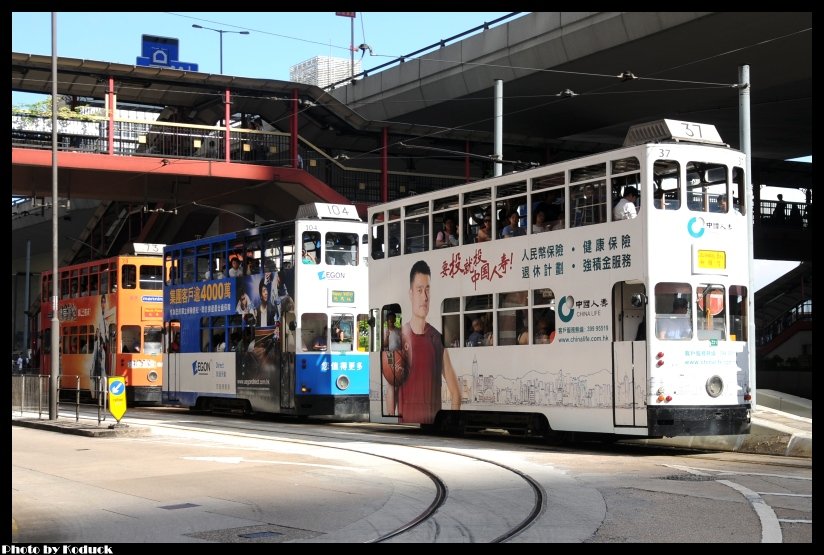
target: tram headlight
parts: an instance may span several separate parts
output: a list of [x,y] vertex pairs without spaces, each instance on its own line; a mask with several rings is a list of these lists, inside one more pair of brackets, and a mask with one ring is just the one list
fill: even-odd
[[719,376],[716,375],[709,378],[706,383],[705,386],[707,392],[711,397],[716,398],[722,394],[724,386],[723,381]]
[[153,371],[148,372],[147,377],[148,381],[150,382],[154,382],[158,380],[158,374],[156,371],[152,370]]
[[347,389],[349,387],[350,383],[350,382],[349,378],[345,375],[340,375],[336,380],[336,385],[339,389],[343,391]]

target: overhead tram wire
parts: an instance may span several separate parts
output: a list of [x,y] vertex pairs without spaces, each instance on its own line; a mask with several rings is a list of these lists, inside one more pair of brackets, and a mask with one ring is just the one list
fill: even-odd
[[486,155],[471,153],[418,145],[408,145],[402,142],[396,144],[403,148],[409,148],[425,150],[444,153],[460,157],[468,157],[485,160],[497,164],[511,164],[520,170],[538,167],[540,164],[536,162],[526,162],[519,160],[515,161],[496,158],[494,155]]
[[224,212],[237,217],[249,223],[252,227],[256,227],[259,225],[254,221],[249,219],[238,213],[219,207],[203,204],[192,200],[191,205],[195,206],[212,209],[218,211]]
[[[510,116],[550,105],[562,100],[566,100],[578,96],[588,96],[598,94],[607,94],[599,92],[616,86],[615,82],[580,94],[567,89],[555,94],[556,99],[551,101],[504,114],[504,116]],[[644,77],[638,77],[632,72],[628,70],[617,75],[597,74],[556,70],[534,70],[566,73],[587,76],[600,77],[612,79],[619,79],[621,83],[645,79]],[[408,140],[425,139],[435,137],[444,133],[457,130],[465,130],[469,126],[487,122],[495,118],[490,117],[474,121],[458,126],[443,128],[435,132]],[[716,83],[696,81],[649,79],[655,81],[661,81],[709,85],[725,88],[738,88],[738,83]],[[383,147],[379,147],[363,154],[364,155],[379,151]],[[638,93],[647,93],[656,91],[634,91]],[[392,124],[391,120],[380,123]],[[627,94],[627,90],[623,92],[613,94]],[[493,64],[478,64],[482,65],[495,65]]]

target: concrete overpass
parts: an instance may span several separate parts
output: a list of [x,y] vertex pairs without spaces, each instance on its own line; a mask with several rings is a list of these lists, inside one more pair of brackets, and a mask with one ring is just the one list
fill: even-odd
[[[812,12],[785,12],[544,12],[528,14],[451,45],[437,46],[413,59],[331,91],[336,98],[368,120],[434,125],[443,130],[477,130],[476,140],[491,147],[493,128],[493,82],[503,80],[503,105],[504,159],[528,159],[528,146],[548,149],[547,161],[620,146],[627,130],[633,124],[664,118],[713,123],[730,146],[739,147],[738,67],[750,65],[753,155],[760,172],[768,173],[766,163],[812,154]],[[795,187],[805,177],[789,174],[770,180]],[[756,184],[767,178],[755,175]]]

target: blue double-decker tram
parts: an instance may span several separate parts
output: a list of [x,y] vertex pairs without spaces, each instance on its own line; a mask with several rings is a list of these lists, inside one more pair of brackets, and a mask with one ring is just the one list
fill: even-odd
[[352,205],[316,203],[299,207],[296,219],[173,245],[164,248],[164,403],[200,409],[274,413],[303,416],[320,415],[349,420],[368,419],[369,369],[368,279],[366,259],[367,227]]

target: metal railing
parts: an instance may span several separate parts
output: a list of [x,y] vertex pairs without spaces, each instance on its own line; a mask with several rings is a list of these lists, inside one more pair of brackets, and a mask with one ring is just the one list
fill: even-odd
[[[227,136],[226,127],[155,121],[151,122],[115,118],[113,133],[113,154],[120,156],[147,156],[168,159],[193,159],[232,163],[240,163],[290,167],[292,163],[290,134],[282,132],[232,128]],[[379,201],[380,193],[381,171],[373,167],[355,167],[352,159],[345,165],[325,151],[299,137],[298,162],[301,169],[327,184],[353,202],[375,203]],[[62,119],[58,134],[58,150],[89,152],[104,154],[108,152],[108,127],[105,120],[86,116],[83,122]],[[389,170],[389,200],[406,197],[410,192],[423,193],[467,182],[464,175],[434,174]],[[12,113],[12,146],[39,149],[51,148],[51,122],[49,117],[29,114],[24,115]],[[230,147],[228,158],[225,149],[227,139]],[[82,128],[72,124],[83,123]]]
[[12,375],[11,399],[12,401],[12,415],[17,415],[22,416],[27,412],[37,412],[39,418],[42,418],[44,412],[48,415],[48,404],[49,376],[19,374],[21,375]]
[[759,333],[756,341],[757,347],[765,346],[780,335],[786,330],[790,328],[798,321],[812,321],[812,300],[807,299],[801,301],[795,306],[765,326]]
[[[12,375],[11,402],[12,415],[21,417],[28,413],[37,413],[37,417],[41,419],[49,415],[49,405],[50,375],[23,374],[21,375]],[[74,407],[75,421],[80,421],[80,406],[91,406],[87,403],[82,403],[80,398],[89,391],[80,389],[80,376],[60,376],[56,377],[58,385],[58,407]],[[92,397],[96,401],[98,425],[106,420],[107,398],[107,392],[105,378],[97,377],[89,378],[95,386]],[[74,382],[68,386],[63,385],[67,382]]]

